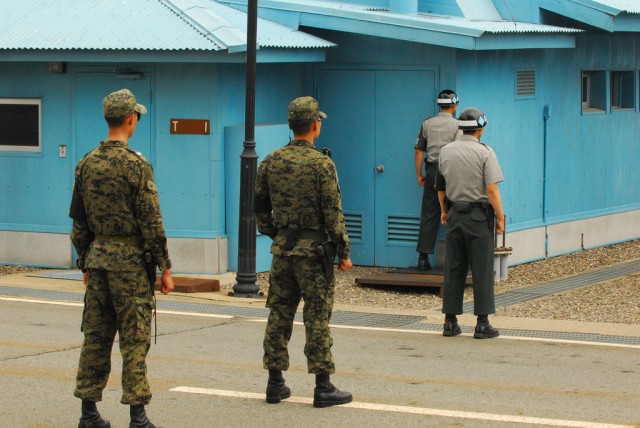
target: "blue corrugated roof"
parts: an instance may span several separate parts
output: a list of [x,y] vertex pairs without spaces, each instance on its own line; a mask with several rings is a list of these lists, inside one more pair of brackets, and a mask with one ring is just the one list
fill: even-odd
[[[237,51],[246,49],[246,14],[212,0],[55,0],[26,0],[17,2],[3,2],[3,10],[0,16],[0,49],[21,50],[149,50],[170,51],[174,50]],[[326,48],[334,45],[321,39],[263,19],[258,20],[258,46],[268,48]]]
[[[399,14],[361,4],[315,0],[261,0],[257,5],[262,9],[266,9],[300,13],[298,25],[359,33],[466,49],[493,49],[525,47],[529,48],[536,47],[573,47],[574,42],[570,37],[581,30],[554,26],[502,20],[477,20],[459,17],[423,13],[417,14]],[[543,41],[538,38],[538,46],[531,40],[527,39],[528,35],[553,34],[558,35],[554,38],[546,37]],[[239,7],[246,5],[247,0],[220,0],[220,2]],[[522,36],[512,37],[500,41],[495,38],[505,34],[522,34]]]
[[637,0],[592,0],[593,3],[597,3],[617,10],[619,14],[620,13],[640,14],[640,2]]

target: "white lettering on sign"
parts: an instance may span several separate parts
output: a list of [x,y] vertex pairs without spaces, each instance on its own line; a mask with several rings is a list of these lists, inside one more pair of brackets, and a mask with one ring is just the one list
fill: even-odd
[[210,121],[207,119],[188,119],[170,118],[170,134],[183,134],[206,135],[210,134]]

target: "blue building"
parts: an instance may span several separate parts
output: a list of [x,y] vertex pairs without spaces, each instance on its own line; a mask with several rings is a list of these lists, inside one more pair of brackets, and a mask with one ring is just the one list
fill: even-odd
[[[507,179],[501,186],[508,222],[507,245],[514,247],[513,264],[640,237],[640,146],[640,5],[632,0],[367,0],[259,0],[256,142],[260,157],[289,140],[285,106],[294,96],[314,94],[329,116],[318,145],[331,147],[338,169],[355,263],[382,266],[414,265],[421,192],[413,173],[413,146],[420,122],[435,111],[435,96],[441,88],[454,88],[461,97],[461,107],[481,107],[490,121],[483,140],[495,149]],[[0,19],[0,262],[70,267],[74,258],[68,236],[70,224],[67,214],[75,163],[107,134],[101,114],[101,98],[112,90],[129,87],[150,110],[130,144],[148,157],[154,167],[176,272],[221,272],[236,269],[240,154],[243,140],[247,0],[145,0],[116,2],[30,0],[9,6]],[[269,268],[268,238],[258,237],[258,271]],[[201,128],[182,130],[187,122]]]

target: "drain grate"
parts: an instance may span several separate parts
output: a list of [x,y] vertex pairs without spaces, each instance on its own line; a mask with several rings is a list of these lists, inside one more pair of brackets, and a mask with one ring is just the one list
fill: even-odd
[[[640,337],[604,335],[596,333],[564,332],[555,332],[535,330],[531,330],[509,329],[499,328],[500,335],[506,337],[525,337],[543,339],[568,340],[597,343],[618,344],[640,346]],[[402,327],[407,329],[414,330],[434,331],[438,332],[442,332],[442,324],[413,323]],[[467,327],[461,326],[462,333],[474,334],[474,327]]]
[[[601,268],[585,273],[566,278],[556,280],[545,283],[524,288],[510,291],[496,295],[495,300],[496,307],[504,307],[509,306],[550,295],[594,284],[637,273],[640,271],[640,259],[636,259],[631,261],[612,266]],[[463,313],[473,313],[473,300],[464,303],[463,308]]]
[[392,314],[380,314],[344,311],[335,311],[332,316],[331,320],[331,324],[340,325],[362,326],[371,327],[396,328],[406,328],[403,326],[418,322],[425,317],[396,315]]
[[[332,316],[331,324],[335,325],[392,328],[407,330],[421,330],[441,332],[442,324],[432,324],[424,323],[425,317],[391,314],[379,314],[348,311],[335,311]],[[640,346],[640,337],[635,337],[603,335],[593,333],[553,332],[531,330],[499,329],[502,336],[539,338],[546,339],[570,340],[597,343],[620,344]],[[254,308],[162,300],[157,302],[158,309],[182,312],[190,312],[258,318],[267,318],[269,314],[268,308]],[[12,286],[0,286],[0,295],[19,297],[37,298],[50,300],[83,302],[85,293],[57,291],[25,288]],[[462,327],[462,331],[466,333],[473,333],[474,327]],[[295,321],[302,321],[302,313],[296,313]]]

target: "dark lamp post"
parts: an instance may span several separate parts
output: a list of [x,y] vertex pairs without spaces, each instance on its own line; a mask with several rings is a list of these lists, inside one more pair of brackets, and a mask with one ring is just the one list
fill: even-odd
[[233,287],[233,297],[262,297],[257,284],[256,265],[256,223],[252,208],[255,181],[257,172],[257,161],[258,157],[255,150],[255,93],[256,71],[257,25],[257,0],[248,0],[247,27],[246,87],[245,126],[245,139],[241,156],[240,208],[239,213],[238,262],[238,269],[236,279],[237,283]]

